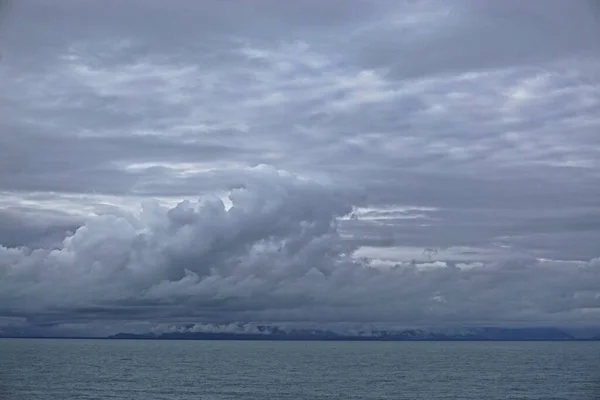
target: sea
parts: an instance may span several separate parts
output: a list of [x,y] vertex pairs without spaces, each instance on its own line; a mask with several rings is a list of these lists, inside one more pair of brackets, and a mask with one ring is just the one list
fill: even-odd
[[340,400],[357,399],[462,399],[466,400],[509,399],[600,399],[600,342],[363,342],[179,341],[56,339],[0,339],[0,400],[143,399],[162,399],[166,400],[195,399],[217,400],[226,399],[323,399]]

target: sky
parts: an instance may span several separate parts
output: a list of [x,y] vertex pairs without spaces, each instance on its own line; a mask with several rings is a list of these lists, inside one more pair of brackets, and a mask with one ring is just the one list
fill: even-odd
[[157,326],[240,321],[432,324],[590,324],[600,319],[600,5],[596,0],[499,1],[485,0],[310,0],[295,2],[272,0],[128,0],[19,0],[6,9],[0,26],[0,329],[91,334],[153,329]]

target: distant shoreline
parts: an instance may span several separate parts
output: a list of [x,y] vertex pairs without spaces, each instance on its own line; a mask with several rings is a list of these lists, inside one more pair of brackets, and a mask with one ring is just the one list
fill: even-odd
[[123,332],[107,336],[94,336],[72,335],[65,332],[61,335],[46,335],[42,332],[12,331],[4,331],[0,338],[44,339],[48,338],[59,339],[132,340],[176,340],[225,341],[302,341],[339,342],[343,341],[364,342],[432,342],[501,341],[505,342],[540,341],[600,341],[600,334],[597,328],[577,333],[572,329],[565,328],[561,329],[548,327],[514,328],[485,327],[456,329],[417,329],[387,330],[377,329],[357,331],[341,331],[313,329],[283,329],[277,326],[265,325],[258,325],[251,331],[247,330],[229,331],[204,331],[182,330],[158,333],[152,332],[137,333]]
[[121,341],[217,341],[270,342],[599,342],[600,338],[549,339],[487,339],[483,338],[477,339],[398,339],[368,338],[300,338],[296,339],[290,338],[223,338],[219,339],[209,338],[164,338],[130,337],[126,338],[104,337],[75,337],[27,336],[0,336],[0,340],[5,339],[21,339],[32,340],[39,339],[70,340],[98,340]]

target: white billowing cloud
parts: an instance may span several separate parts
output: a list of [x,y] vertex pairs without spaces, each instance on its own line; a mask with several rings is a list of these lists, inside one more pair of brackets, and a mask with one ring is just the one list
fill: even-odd
[[227,207],[219,196],[205,197],[197,202],[184,201],[170,209],[151,202],[144,204],[139,214],[104,215],[91,219],[64,240],[58,249],[2,248],[0,268],[2,275],[2,304],[5,309],[27,313],[42,309],[73,309],[115,304],[121,301],[137,300],[162,302],[204,299],[208,301],[253,295],[255,290],[268,290],[260,282],[263,277],[280,275],[280,280],[292,275],[303,276],[316,269],[328,273],[342,250],[335,227],[336,219],[352,211],[349,201],[324,186],[262,166],[250,170],[251,177],[242,186],[232,189],[229,195],[231,206]]
[[352,212],[356,199],[337,189],[265,166],[245,170],[246,182],[230,190],[228,208],[218,196],[206,196],[197,201],[184,201],[172,208],[146,202],[139,213],[109,214],[92,218],[64,240],[58,248],[0,248],[0,313],[28,319],[32,323],[74,323],[89,320],[148,320],[191,323],[204,320],[255,321],[391,321],[408,323],[422,321],[591,321],[598,316],[592,311],[600,306],[600,260],[580,263],[569,263],[528,260],[458,265],[446,262],[402,263],[384,269],[353,256],[356,249],[343,240],[338,232],[337,221]]

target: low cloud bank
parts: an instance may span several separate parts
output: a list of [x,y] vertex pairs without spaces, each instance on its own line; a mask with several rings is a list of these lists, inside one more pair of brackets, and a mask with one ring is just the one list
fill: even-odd
[[[284,321],[349,322],[386,321],[409,324],[433,322],[440,323],[497,322],[584,323],[598,321],[600,305],[600,259],[577,263],[519,260],[463,265],[441,263],[425,268],[416,263],[400,264],[384,269],[352,256],[357,248],[338,234],[338,219],[351,213],[357,202],[356,196],[334,186],[307,180],[264,165],[246,171],[244,179],[230,191],[227,205],[218,196],[206,196],[195,202],[183,201],[171,209],[152,202],[144,203],[139,213],[124,212],[92,218],[70,235],[56,249],[0,247],[0,320],[26,319],[31,325],[48,326],[103,321],[144,321],[156,324],[193,323],[200,321]],[[209,330],[208,325],[194,325]],[[239,324],[230,329],[241,329]]]

